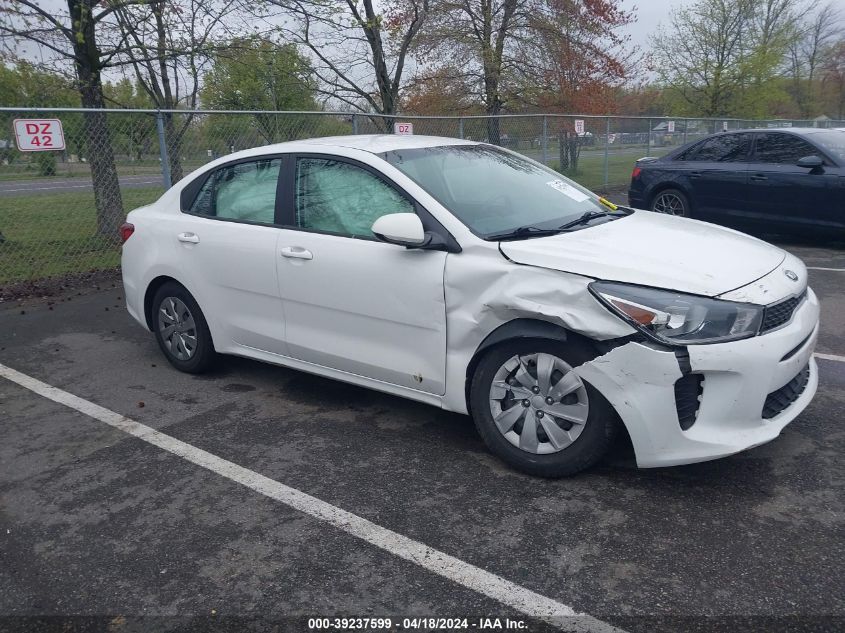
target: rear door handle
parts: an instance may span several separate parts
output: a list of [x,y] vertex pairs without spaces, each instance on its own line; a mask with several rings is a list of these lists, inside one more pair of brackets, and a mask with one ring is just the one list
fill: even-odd
[[313,259],[313,254],[307,249],[297,246],[287,246],[281,248],[280,252],[283,257],[290,258],[310,260]]
[[691,178],[700,178],[701,176],[701,172],[699,171],[691,171],[689,174]]
[[764,181],[768,179],[766,175],[760,174],[755,174],[751,176],[750,175],[750,179],[754,181]]
[[195,233],[189,232],[184,232],[177,235],[177,238],[180,242],[198,244],[200,241],[199,237]]

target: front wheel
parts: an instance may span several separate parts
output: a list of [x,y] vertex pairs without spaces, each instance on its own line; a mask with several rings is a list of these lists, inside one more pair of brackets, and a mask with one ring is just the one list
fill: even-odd
[[493,348],[479,362],[471,381],[471,410],[477,429],[491,451],[518,470],[543,477],[561,477],[574,474],[596,463],[607,451],[614,437],[619,422],[616,413],[598,391],[581,379],[573,369],[593,356],[585,346],[574,341],[566,343],[544,340],[519,339]]
[[691,206],[689,200],[685,194],[677,189],[665,189],[657,194],[654,198],[651,205],[651,210],[660,213],[684,217],[691,217]]

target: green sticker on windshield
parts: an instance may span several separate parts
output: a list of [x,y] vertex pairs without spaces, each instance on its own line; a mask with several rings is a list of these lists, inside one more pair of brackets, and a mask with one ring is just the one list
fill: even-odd
[[582,202],[590,198],[587,194],[574,187],[565,181],[557,179],[547,182],[546,184],[554,189],[555,189],[566,195],[577,202]]

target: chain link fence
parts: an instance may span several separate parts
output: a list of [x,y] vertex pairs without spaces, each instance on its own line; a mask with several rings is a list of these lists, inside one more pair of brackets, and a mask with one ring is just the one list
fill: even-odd
[[[598,192],[622,191],[626,189],[635,160],[644,156],[656,156],[717,131],[754,127],[843,126],[843,121],[763,121],[567,115],[520,115],[449,117],[382,116],[346,113],[311,112],[167,111],[139,110],[25,109],[0,108],[0,289],[17,283],[118,267],[120,254],[118,230],[128,211],[156,200],[170,185],[211,160],[239,150],[284,141],[332,135],[392,133],[395,122],[413,123],[413,133],[491,142],[538,160]],[[59,119],[65,135],[63,150],[22,152],[15,137],[15,119]]]

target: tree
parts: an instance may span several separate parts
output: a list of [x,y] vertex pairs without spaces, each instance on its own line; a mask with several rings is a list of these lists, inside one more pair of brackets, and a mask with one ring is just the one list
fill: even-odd
[[238,5],[237,0],[147,0],[142,5],[127,4],[115,10],[116,24],[122,38],[129,42],[121,56],[132,70],[137,83],[148,97],[153,107],[163,110],[186,108],[186,114],[177,119],[171,111],[162,113],[172,183],[183,177],[182,158],[183,139],[194,117],[189,111],[197,108],[201,74],[220,44],[223,36],[231,32],[230,23]]
[[58,62],[72,65],[82,107],[90,109],[84,115],[84,128],[97,212],[98,233],[114,238],[123,216],[123,206],[106,114],[100,110],[105,107],[102,76],[104,70],[114,65],[116,56],[125,49],[125,41],[119,39],[115,41],[101,38],[104,25],[114,18],[114,12],[127,5],[140,3],[146,0],[66,0],[67,11],[52,12],[33,0],[0,0],[0,37],[14,58],[21,42],[31,42],[44,51],[55,56]]
[[829,46],[824,53],[821,71],[822,75],[822,89],[831,108],[831,112],[839,119],[845,119],[845,38],[840,38],[837,42]]
[[[314,97],[316,86],[310,65],[293,44],[277,44],[269,40],[257,37],[233,40],[225,51],[221,51],[214,59],[211,69],[205,76],[202,97],[204,103],[214,109],[281,111],[286,110],[305,111],[318,109]],[[294,117],[271,114],[254,114],[254,120],[258,131],[266,143],[278,142],[284,138],[291,138],[295,132],[295,126],[302,124],[302,120]]]
[[778,79],[789,44],[797,34],[795,8],[798,0],[699,0],[694,5],[672,11],[668,27],[661,27],[652,38],[654,62],[660,80],[679,113],[711,117],[765,115],[767,106],[775,99],[779,90]]
[[789,70],[792,86],[792,95],[798,107],[800,118],[809,118],[821,107],[819,73],[820,67],[824,62],[824,55],[841,27],[839,10],[833,5],[829,3],[807,18],[800,27],[799,36],[789,44]]
[[[124,115],[112,115],[110,120],[112,131],[112,138],[118,141],[118,145],[125,143],[126,153],[139,161],[143,159],[143,155],[151,152],[153,143],[156,137],[156,123],[153,115],[146,113],[128,113]],[[147,94],[140,85],[125,78],[115,83],[105,83],[104,88],[104,96],[109,104],[120,108],[135,109],[150,109],[154,107]]]
[[[625,63],[624,39],[614,31],[633,20],[633,14],[620,9],[618,0],[444,0],[432,9],[429,26],[417,45],[417,54],[423,67],[421,81],[449,78],[458,85],[469,86],[469,90],[483,106],[486,114],[495,116],[510,106],[583,111],[586,95],[594,95],[599,100],[598,86],[604,91],[620,83],[628,74],[629,64]],[[500,143],[499,119],[489,118],[487,136],[491,142]]]
[[[501,113],[509,98],[509,81],[514,75],[510,72],[520,62],[513,53],[519,36],[532,37],[527,31],[532,13],[539,8],[534,0],[443,0],[436,4],[431,13],[429,27],[416,44],[417,58],[423,63],[427,60],[431,74],[443,75],[444,66],[454,69],[453,80],[468,83],[473,86],[476,97],[483,105],[486,114],[493,116]],[[491,117],[488,121],[487,137],[491,143],[500,144],[499,120]],[[453,62],[459,58],[463,63],[459,66]]]
[[[429,12],[429,0],[395,0],[380,11],[373,0],[264,0],[256,4],[263,16],[272,20],[271,9],[281,10],[282,26],[276,27],[283,39],[308,51],[314,73],[319,81],[317,90],[328,98],[336,100],[358,111],[390,115],[397,113],[407,58],[411,46],[425,23]],[[388,122],[382,119],[381,124],[386,126]]]
[[518,70],[521,81],[518,99],[547,111],[605,114],[614,109],[612,95],[629,78],[639,62],[638,52],[627,48],[628,39],[617,31],[635,20],[633,12],[622,10],[614,0],[594,0],[582,3],[569,0],[546,0],[544,11],[533,18],[532,29],[537,36],[532,46],[521,45],[525,63]]

